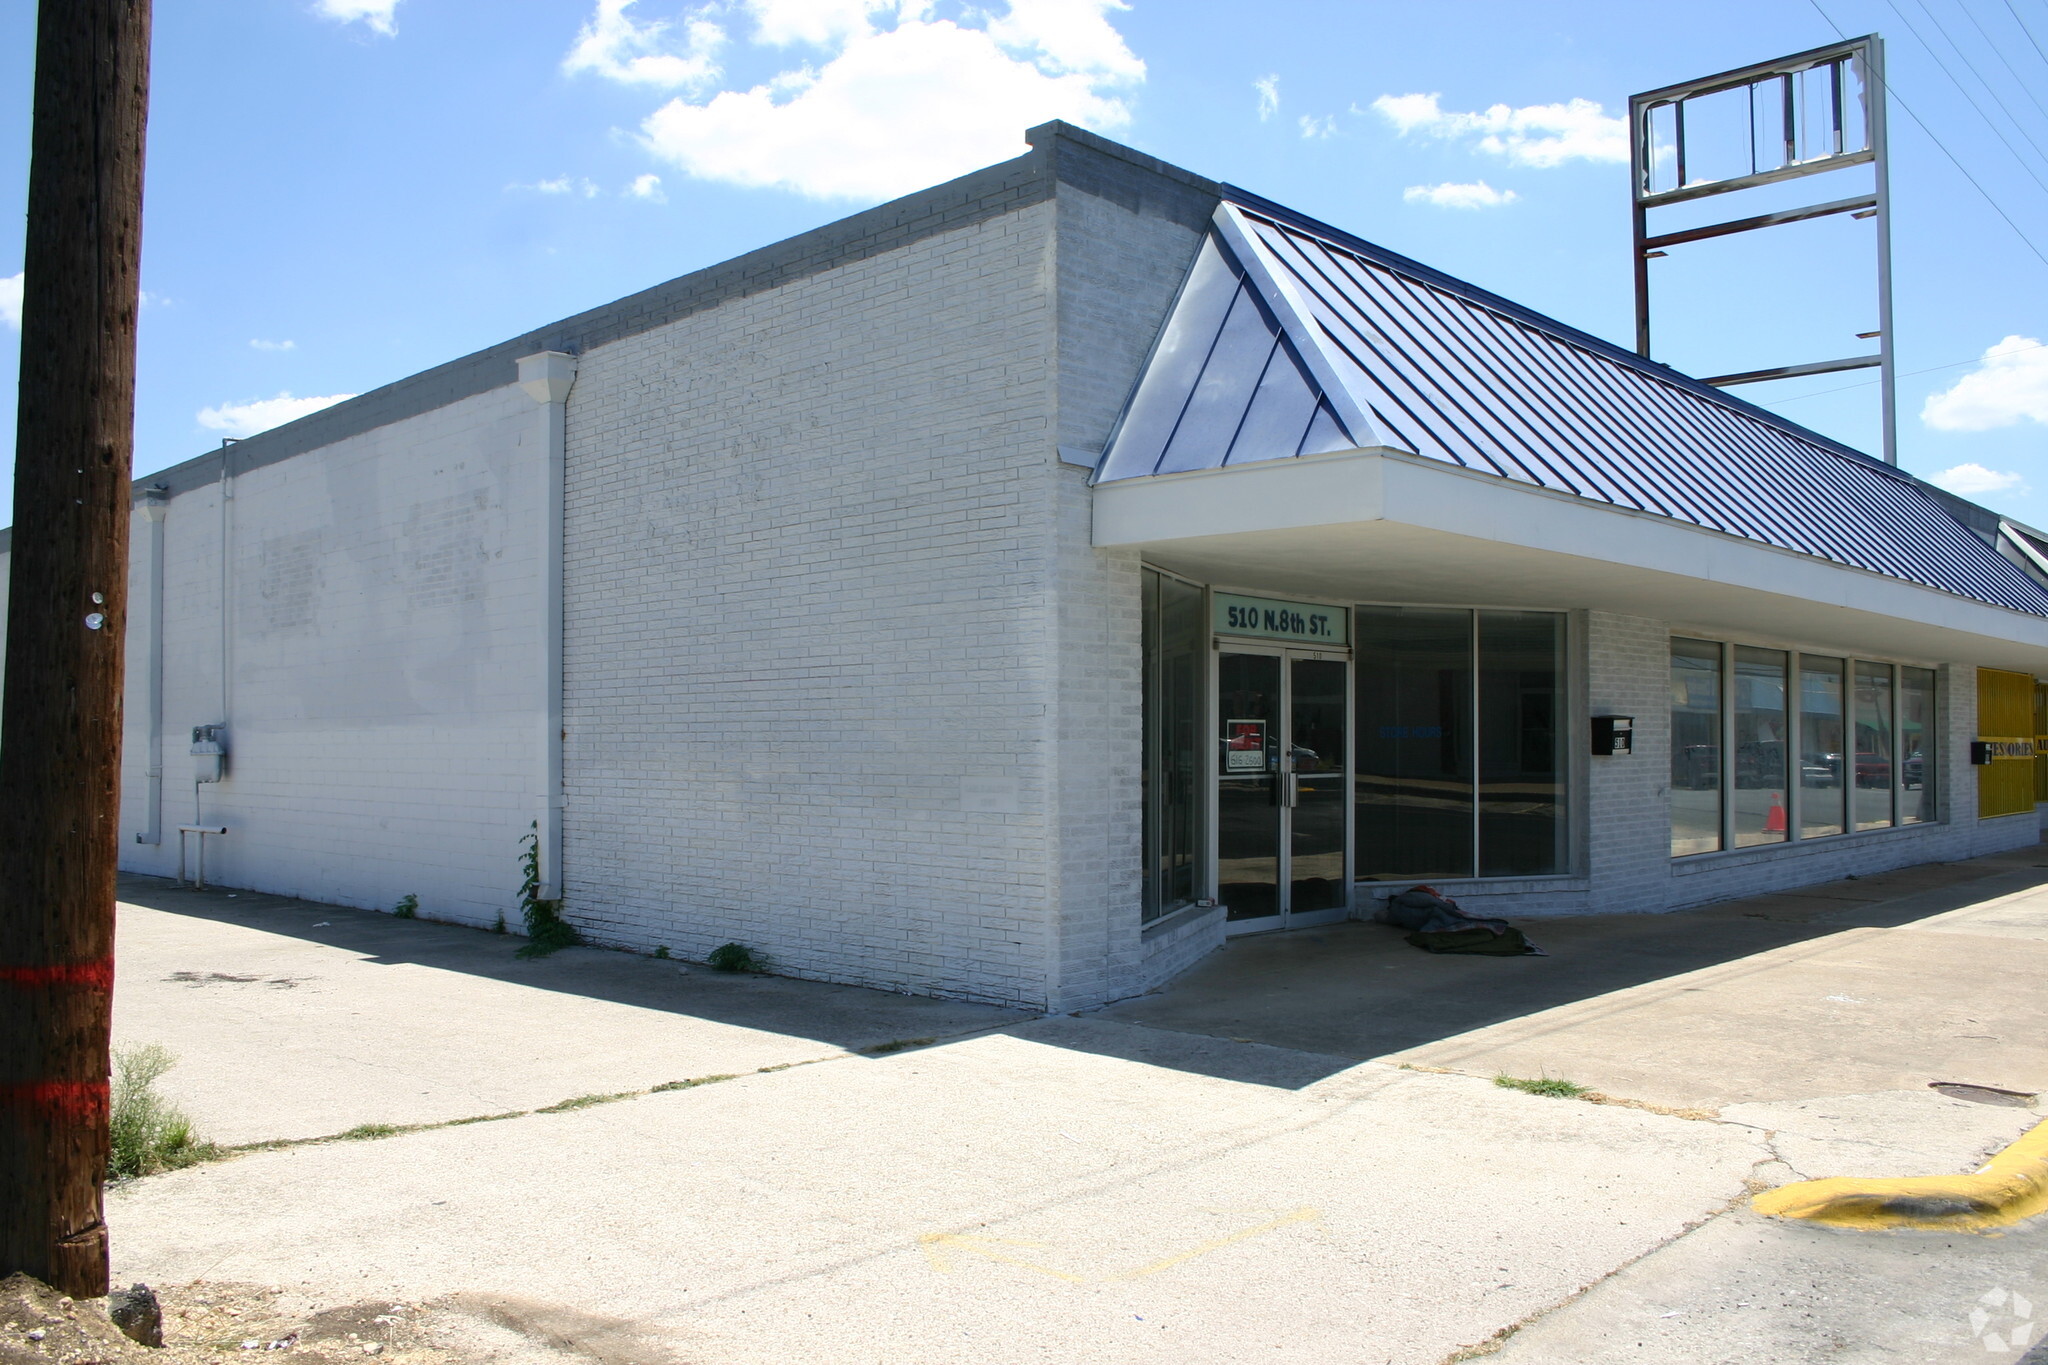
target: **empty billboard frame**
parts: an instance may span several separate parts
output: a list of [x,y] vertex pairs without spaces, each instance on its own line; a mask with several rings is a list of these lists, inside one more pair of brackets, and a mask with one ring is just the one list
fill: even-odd
[[[1878,341],[1875,354],[1820,360],[1710,377],[1705,382],[1722,387],[1872,367],[1879,369],[1883,458],[1896,465],[1890,230],[1882,39],[1873,34],[1630,97],[1631,174],[1637,351],[1648,358],[1651,352],[1649,261],[1682,244],[1845,213],[1875,221],[1878,331],[1858,336]],[[1649,233],[1650,210],[1865,164],[1874,167],[1874,187],[1864,194],[1656,235]],[[1698,114],[1717,114],[1724,134],[1731,115],[1746,123],[1747,139],[1722,137],[1716,146],[1702,147]]]

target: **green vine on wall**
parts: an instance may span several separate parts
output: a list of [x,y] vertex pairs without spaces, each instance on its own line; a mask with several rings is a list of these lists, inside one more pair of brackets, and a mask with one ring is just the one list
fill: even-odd
[[520,840],[524,850],[519,859],[522,875],[518,898],[529,941],[514,954],[520,958],[535,958],[545,956],[561,948],[578,944],[581,940],[576,928],[561,917],[561,900],[540,898],[541,870],[537,821],[531,823],[529,833]]

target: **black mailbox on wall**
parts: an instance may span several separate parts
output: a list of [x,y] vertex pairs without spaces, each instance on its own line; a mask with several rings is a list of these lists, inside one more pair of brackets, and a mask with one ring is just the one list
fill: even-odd
[[1632,755],[1633,716],[1598,715],[1592,717],[1592,753],[1597,756]]

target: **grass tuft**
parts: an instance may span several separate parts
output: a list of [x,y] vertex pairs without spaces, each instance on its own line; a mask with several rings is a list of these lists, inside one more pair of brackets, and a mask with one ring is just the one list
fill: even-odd
[[416,894],[408,893],[395,904],[392,913],[395,918],[410,919],[416,918],[419,902]]
[[1561,1078],[1520,1078],[1498,1073],[1493,1079],[1495,1085],[1531,1094],[1559,1098],[1581,1098],[1591,1093],[1588,1088]]
[[649,1094],[682,1090],[737,1079],[736,1074],[715,1074],[702,1077],[673,1081],[656,1085],[650,1089]]
[[114,1052],[110,1105],[109,1176],[128,1178],[178,1169],[218,1157],[220,1148],[197,1137],[190,1119],[156,1092],[155,1083],[176,1065],[175,1055],[159,1044],[146,1044]]
[[342,1140],[368,1140],[394,1136],[410,1130],[404,1126],[373,1122],[361,1124],[339,1133],[334,1136]]
[[595,1093],[572,1097],[532,1111],[537,1114],[546,1114],[567,1112],[632,1098],[646,1092],[636,1091],[610,1093]]

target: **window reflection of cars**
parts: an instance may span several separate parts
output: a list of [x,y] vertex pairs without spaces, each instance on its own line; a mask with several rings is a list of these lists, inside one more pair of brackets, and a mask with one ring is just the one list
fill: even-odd
[[1811,751],[1802,754],[1801,767],[1803,785],[1810,788],[1837,787],[1841,785],[1843,766],[1842,754],[1835,752]]
[[1892,766],[1889,755],[1859,752],[1856,757],[1856,786],[1867,789],[1884,788],[1891,786]]
[[1924,787],[1924,755],[1916,750],[1901,761],[1901,773],[1902,785],[1908,790],[1918,790]]

